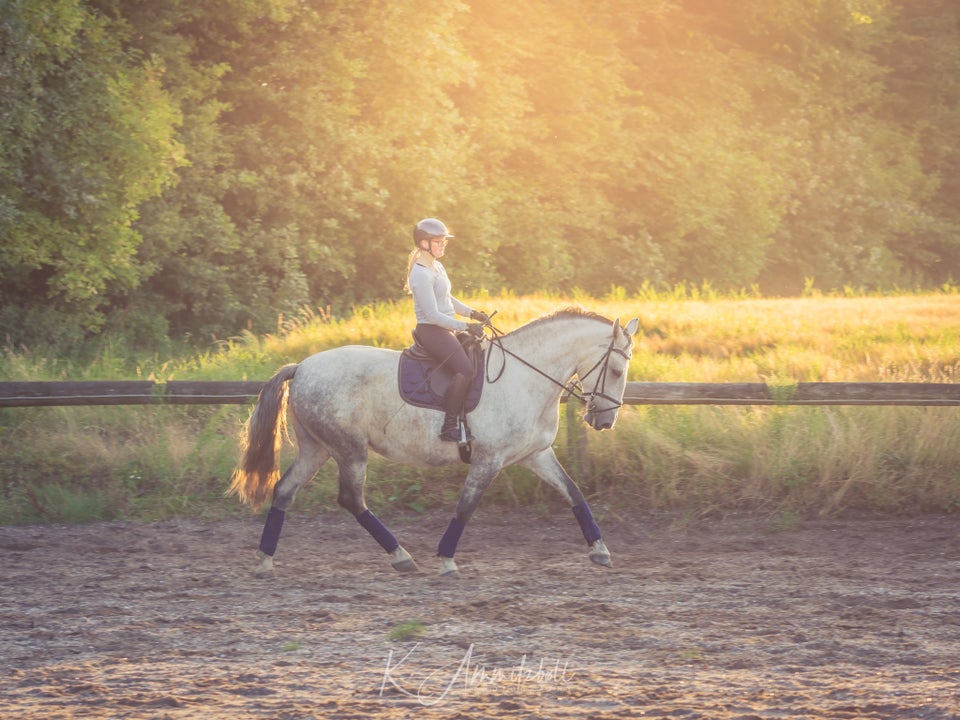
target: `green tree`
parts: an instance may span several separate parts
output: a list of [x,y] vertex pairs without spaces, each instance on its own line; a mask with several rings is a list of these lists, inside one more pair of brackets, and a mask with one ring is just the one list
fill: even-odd
[[171,133],[179,118],[160,87],[157,70],[123,48],[121,26],[77,0],[18,0],[0,5],[0,119],[0,235],[0,332],[19,342],[57,341],[69,346],[85,333],[101,328],[111,293],[136,287],[143,274],[135,255],[141,238],[133,228],[140,203],[161,191],[171,180],[181,152]]
[[[149,284],[151,305],[164,307],[175,332],[222,336],[247,325],[261,330],[273,327],[279,314],[318,304],[344,309],[355,302],[399,294],[411,226],[424,214],[444,214],[453,204],[460,185],[458,169],[465,143],[456,114],[443,90],[460,77],[451,23],[456,11],[385,2],[376,4],[276,2],[268,6],[243,0],[224,1],[213,8],[194,5],[184,14],[179,2],[155,3],[131,20],[137,27],[164,29],[142,37],[147,52],[164,56],[169,92],[182,101],[183,135],[190,167],[180,169],[181,183],[144,209],[143,231],[156,268]],[[414,43],[409,28],[418,28]]]
[[891,243],[890,248],[902,266],[907,284],[927,285],[931,283],[956,282],[960,274],[960,175],[960,6],[950,0],[932,0],[922,3],[899,2],[895,4],[895,24],[891,29],[890,40],[876,49],[878,58],[888,70],[882,115],[903,134],[916,140],[918,168],[931,188],[920,207],[897,207],[904,216],[900,222],[910,229]]
[[878,58],[878,51],[891,41],[895,19],[894,8],[885,0],[843,3],[784,0],[774,4],[753,0],[740,0],[721,13],[713,6],[701,5],[711,31],[749,54],[750,78],[749,86],[761,124],[754,131],[768,139],[766,145],[782,186],[782,213],[760,281],[767,292],[799,292],[806,278],[815,278],[820,287],[833,288],[848,284],[869,287],[889,287],[903,279],[903,265],[894,248],[931,220],[922,209],[932,187],[917,163],[918,148],[911,133],[882,116],[887,69]]
[[612,16],[613,28],[619,27],[620,48],[630,65],[627,80],[635,95],[628,119],[629,138],[624,148],[633,162],[613,191],[627,236],[648,237],[661,259],[659,280],[672,283],[708,281],[720,288],[742,287],[754,281],[766,261],[768,247],[781,215],[782,180],[772,166],[768,139],[758,130],[756,101],[751,92],[752,57],[735,44],[714,34],[708,21],[686,3],[663,2],[651,6],[646,15],[633,17],[621,10]]
[[948,0],[919,4],[882,0],[645,0],[532,0],[523,3],[471,0],[455,3],[330,0],[11,0],[0,7],[0,230],[0,331],[17,343],[46,336],[67,343],[105,327],[131,345],[153,346],[167,337],[219,338],[247,329],[272,330],[280,317],[317,304],[346,312],[352,304],[399,297],[412,224],[428,214],[444,218],[458,235],[450,251],[457,288],[607,292],[611,286],[708,282],[721,290],[757,284],[770,293],[797,293],[812,276],[819,287],[923,285],[954,279],[960,252],[957,180],[960,176],[958,11]]

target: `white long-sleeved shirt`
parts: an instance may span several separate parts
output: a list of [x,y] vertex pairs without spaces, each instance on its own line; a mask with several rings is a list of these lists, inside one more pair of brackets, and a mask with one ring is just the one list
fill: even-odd
[[469,318],[472,309],[451,295],[452,286],[443,266],[439,261],[434,261],[432,269],[417,263],[413,264],[408,280],[409,286],[413,296],[415,315],[418,323],[434,324],[455,331],[465,331],[468,323],[456,319],[456,314]]

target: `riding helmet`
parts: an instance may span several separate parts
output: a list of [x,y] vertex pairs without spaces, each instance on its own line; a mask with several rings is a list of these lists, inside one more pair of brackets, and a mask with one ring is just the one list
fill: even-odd
[[454,237],[448,230],[444,223],[438,219],[434,218],[425,218],[417,223],[413,232],[413,240],[418,247],[421,241],[434,237],[445,237],[447,238]]

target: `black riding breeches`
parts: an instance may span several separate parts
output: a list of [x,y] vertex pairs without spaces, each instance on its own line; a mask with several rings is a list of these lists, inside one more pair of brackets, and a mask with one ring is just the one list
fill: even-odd
[[473,376],[474,372],[473,364],[453,332],[437,325],[420,323],[416,327],[414,331],[415,338],[431,357],[448,369],[457,374],[461,374],[469,378]]

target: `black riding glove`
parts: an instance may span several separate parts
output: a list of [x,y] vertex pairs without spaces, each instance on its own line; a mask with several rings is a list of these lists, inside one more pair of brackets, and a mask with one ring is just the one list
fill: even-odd
[[484,336],[483,325],[479,323],[467,323],[467,332],[476,337],[480,338]]
[[485,323],[489,321],[489,316],[485,313],[481,311],[473,310],[470,315],[470,318],[481,323]]

